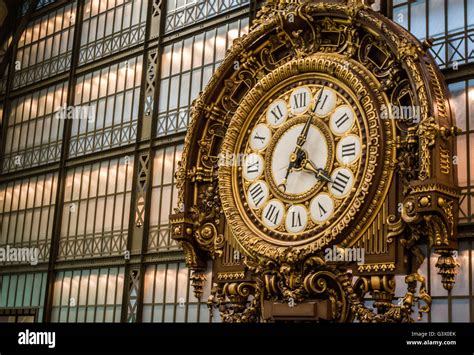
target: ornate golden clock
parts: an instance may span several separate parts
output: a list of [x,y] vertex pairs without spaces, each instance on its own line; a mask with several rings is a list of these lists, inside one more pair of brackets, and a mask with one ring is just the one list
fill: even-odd
[[[304,60],[294,60],[268,74],[241,103],[228,129],[221,152],[224,158],[219,169],[220,193],[231,225],[235,226],[235,236],[245,250],[282,258],[286,247],[291,246],[305,254],[322,248],[334,240],[348,242],[362,233],[367,225],[367,219],[356,218],[368,210],[373,214],[387,190],[393,170],[389,166],[394,151],[392,122],[379,120],[378,113],[385,103],[382,97],[371,96],[370,74],[356,63],[345,62],[335,55],[316,55]],[[383,176],[375,173],[377,165]]]
[[[456,263],[451,252],[456,249],[456,219],[458,208],[458,190],[456,186],[456,168],[452,161],[456,130],[441,75],[428,51],[430,42],[420,43],[407,32],[360,1],[348,0],[314,1],[266,1],[253,22],[248,35],[237,40],[206,88],[194,103],[182,159],[177,174],[180,206],[170,218],[173,225],[173,236],[183,248],[188,266],[194,271],[191,279],[196,295],[200,297],[204,282],[213,282],[213,291],[209,303],[210,308],[218,304],[223,322],[238,322],[291,320],[348,322],[356,318],[362,322],[411,322],[414,304],[421,301],[419,312],[429,312],[431,299],[426,291],[424,278],[416,271],[425,257],[418,246],[426,242],[439,256],[437,266],[445,289],[453,288]],[[332,260],[325,255],[326,250],[363,251],[365,260]],[[400,304],[394,303],[395,275],[405,275],[407,292]],[[204,274],[208,260],[212,260],[213,280],[205,280]],[[377,313],[365,305],[364,298],[369,293],[373,299]]]

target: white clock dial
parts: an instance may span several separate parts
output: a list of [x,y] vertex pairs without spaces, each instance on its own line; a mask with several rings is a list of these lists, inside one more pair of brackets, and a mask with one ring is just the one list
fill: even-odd
[[[304,123],[297,124],[288,129],[280,138],[273,151],[271,166],[272,173],[276,186],[280,186],[284,181],[290,161],[290,157],[296,146],[297,140],[304,126]],[[307,158],[312,161],[317,168],[325,168],[328,161],[329,148],[325,137],[321,131],[315,126],[311,125],[309,130],[307,139],[303,148],[307,153]],[[297,170],[290,173],[287,180],[285,193],[298,195],[307,192],[319,182],[315,175],[301,170]]]
[[292,92],[290,96],[290,105],[291,111],[294,115],[298,115],[306,112],[309,107],[311,102],[312,96],[310,89],[306,87],[299,87]]
[[329,189],[332,194],[337,198],[341,198],[346,196],[351,190],[353,186],[354,182],[354,176],[351,170],[344,168],[339,168],[334,170],[331,176],[332,183],[329,183]]
[[360,138],[355,135],[349,135],[341,139],[336,148],[337,159],[340,163],[344,165],[348,165],[352,164],[359,159],[361,152],[361,145]]
[[291,233],[298,233],[306,229],[307,224],[308,220],[308,213],[306,209],[303,205],[294,205],[289,208],[286,215],[285,226],[286,230]]
[[335,205],[333,200],[328,194],[324,193],[319,193],[316,197],[312,199],[310,206],[310,213],[312,220],[316,223],[322,223],[328,220],[332,215],[334,211],[334,207]]
[[[328,88],[324,88],[322,95],[319,89],[314,98],[314,102],[315,106],[313,111],[317,116],[322,117],[326,116],[333,111],[336,105],[337,101],[337,96],[333,90]],[[318,101],[319,95],[321,95],[319,102]]]
[[258,124],[252,131],[250,137],[250,147],[254,150],[260,151],[261,150],[265,149],[268,145],[271,139],[272,135],[271,131],[267,125],[263,124]]
[[243,173],[243,174],[246,179],[251,181],[256,179],[260,177],[264,169],[264,161],[261,155],[253,153],[246,156],[244,160]]
[[353,127],[355,119],[355,115],[353,110],[350,106],[346,105],[340,105],[331,116],[330,121],[330,128],[333,133],[337,135],[342,135],[346,133]]
[[233,170],[239,174],[239,182],[238,191],[243,191],[243,201],[238,205],[243,207],[249,218],[248,223],[254,223],[269,238],[275,238],[286,243],[316,237],[334,224],[351,202],[352,195],[357,193],[355,184],[359,181],[362,170],[364,149],[362,136],[355,107],[341,89],[336,89],[328,83],[324,88],[319,84],[306,84],[298,86],[293,85],[273,98],[265,102],[266,107],[255,107],[261,113],[251,121],[242,125],[238,150],[244,158],[238,168]]
[[262,223],[269,228],[275,228],[282,224],[285,212],[285,208],[284,204],[280,201],[275,199],[269,202],[265,207],[262,212]]
[[288,114],[287,102],[281,99],[278,99],[271,104],[268,109],[266,115],[267,123],[273,127],[277,127],[282,125],[286,121]]
[[247,194],[247,198],[249,206],[253,209],[258,209],[262,207],[265,203],[269,196],[269,190],[267,184],[263,181],[260,180],[250,185]]

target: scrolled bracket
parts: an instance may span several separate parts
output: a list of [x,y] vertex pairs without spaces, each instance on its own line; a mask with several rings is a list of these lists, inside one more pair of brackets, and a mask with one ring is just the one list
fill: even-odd
[[260,309],[260,288],[257,283],[249,282],[235,282],[233,283],[227,283],[220,287],[214,287],[208,301],[208,307],[211,314],[214,307],[218,307],[222,321],[226,323],[254,323],[259,321]]
[[[422,314],[430,311],[431,303],[431,298],[427,293],[425,279],[416,273],[405,276],[405,282],[407,285],[407,291],[398,304],[393,304],[390,299],[393,294],[395,285],[393,280],[380,283],[381,280],[366,280],[363,282],[357,280],[353,287],[349,274],[342,274],[339,278],[348,298],[353,315],[362,323],[410,323],[415,322],[411,315],[414,313],[413,307],[417,304],[419,313],[418,320],[421,320]],[[364,305],[362,292],[374,292],[379,295],[385,295],[383,299],[376,300],[373,305],[378,309],[378,314]],[[418,284],[421,285],[417,291]]]
[[452,251],[457,249],[456,231],[457,217],[458,213],[459,195],[458,189],[428,180],[422,181],[418,180],[410,184],[409,192],[403,203],[402,218],[411,230],[413,235],[417,237],[416,242],[422,237],[426,238],[430,247],[433,247],[436,253],[440,254],[438,261],[443,287],[449,291],[453,288],[457,265],[452,256]]

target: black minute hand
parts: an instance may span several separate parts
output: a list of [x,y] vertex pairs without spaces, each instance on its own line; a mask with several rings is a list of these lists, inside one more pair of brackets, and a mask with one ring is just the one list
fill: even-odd
[[[294,153],[297,154],[298,152],[302,147],[306,141],[310,126],[311,126],[312,118],[313,118],[311,114],[310,114],[307,120],[297,141],[297,145],[296,149]],[[317,108],[320,102],[325,88],[325,84],[324,84],[321,89],[318,96],[315,107]]]

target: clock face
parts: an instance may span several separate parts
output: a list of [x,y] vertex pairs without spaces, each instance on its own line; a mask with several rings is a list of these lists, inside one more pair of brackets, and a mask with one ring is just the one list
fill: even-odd
[[238,150],[243,157],[241,166],[236,170],[235,188],[241,193],[240,206],[253,225],[264,232],[267,239],[276,243],[303,242],[316,237],[335,222],[346,210],[359,183],[364,169],[365,129],[361,112],[351,94],[335,83],[326,78],[292,83],[275,92],[262,106],[242,133]]

